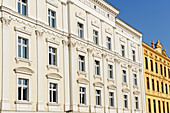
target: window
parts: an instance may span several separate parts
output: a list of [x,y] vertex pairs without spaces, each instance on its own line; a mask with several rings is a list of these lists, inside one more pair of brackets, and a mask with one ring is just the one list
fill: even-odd
[[148,69],[148,60],[146,56],[145,59],[145,68]]
[[95,94],[96,98],[96,105],[101,105],[101,90],[96,90]]
[[164,75],[166,78],[166,67],[164,67]]
[[80,87],[79,90],[79,92],[80,104],[86,104],[86,88],[82,87]]
[[107,47],[110,51],[111,49],[111,38],[109,37],[107,37]]
[[83,71],[84,73],[85,69],[85,57],[81,55],[79,55],[79,71]]
[[49,26],[55,28],[56,26],[56,13],[53,11],[49,9],[48,10],[48,22]]
[[161,75],[163,75],[162,66],[162,64],[160,64],[160,69]]
[[157,61],[156,63],[155,61],[155,68],[157,74],[158,72]]
[[95,61],[95,75],[100,75],[100,62],[96,60]]
[[163,93],[164,93],[164,89],[163,82],[161,82],[162,92]]
[[146,77],[147,81],[147,89],[150,89],[149,81],[149,77]]
[[93,40],[95,44],[99,44],[98,31],[94,30],[93,31]]
[[156,101],[154,99],[153,101],[154,113],[156,113]]
[[138,109],[139,109],[139,102],[138,97],[135,97],[135,108]]
[[134,50],[132,50],[133,61],[136,61],[136,55],[134,54],[136,54]]
[[162,101],[163,113],[165,113],[165,105],[164,101]]
[[126,95],[124,95],[124,108],[128,108],[128,96]]
[[121,45],[121,48],[122,56],[125,57],[125,46],[123,45]]
[[57,49],[55,48],[49,47],[49,64],[52,65],[57,65],[57,55],[56,52],[57,54]]
[[166,94],[168,94],[168,88],[166,83],[165,86]]
[[18,0],[18,13],[19,13],[26,16],[27,14],[27,0]]
[[161,113],[161,105],[159,99],[158,102],[159,113]]
[[152,73],[153,71],[153,62],[154,61],[150,60],[151,68]]
[[134,75],[134,85],[137,86],[137,75],[136,74],[132,74]]
[[109,105],[113,107],[114,107],[114,93],[113,92],[109,92]]
[[149,113],[151,113],[151,103],[149,98],[148,100],[148,107]]
[[84,35],[83,28],[83,24],[82,24],[78,22],[77,27],[78,32],[78,36],[81,38],[83,38],[83,33]]
[[168,74],[170,80],[170,69],[168,69]]
[[18,100],[25,101],[29,101],[29,80],[20,78],[18,80]]
[[126,71],[125,70],[121,71],[123,72],[123,82],[126,83],[127,83]]
[[49,99],[50,102],[58,103],[58,84],[50,83],[49,84],[49,97],[50,101]]
[[167,101],[167,113],[169,113],[169,103]]
[[152,79],[152,89],[154,92],[155,88],[154,79]]
[[157,79],[157,92],[159,92],[159,81]]
[[113,79],[113,66],[109,64],[108,67],[108,77],[111,79]]
[[26,59],[30,58],[29,57],[28,44],[28,39],[23,39],[25,38],[18,37],[18,57]]

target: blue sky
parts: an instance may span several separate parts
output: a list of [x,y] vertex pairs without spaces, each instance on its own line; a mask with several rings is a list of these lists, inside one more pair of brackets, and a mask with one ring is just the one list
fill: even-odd
[[170,55],[170,0],[106,0],[121,11],[120,12],[118,16],[120,18],[129,24],[143,33],[143,41],[150,45],[152,40],[156,43],[157,40],[160,40],[161,43],[166,50],[169,57]]

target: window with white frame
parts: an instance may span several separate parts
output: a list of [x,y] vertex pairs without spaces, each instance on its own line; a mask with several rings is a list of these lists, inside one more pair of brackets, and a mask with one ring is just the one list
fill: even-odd
[[121,45],[121,48],[122,56],[125,57],[125,46],[123,45]]
[[135,50],[132,50],[133,61],[136,61],[136,54]]
[[100,75],[100,61],[95,60],[95,75]]
[[96,101],[96,105],[101,105],[101,90],[96,89],[95,93]]
[[139,109],[139,101],[138,97],[135,97],[135,108],[138,109]]
[[109,106],[114,107],[114,92],[109,92]]
[[111,49],[111,38],[109,37],[107,37],[107,47],[110,51]]
[[54,83],[49,83],[49,102],[56,103],[58,103],[58,84]]
[[57,49],[52,47],[49,47],[49,65],[57,65]]
[[18,38],[18,57],[21,58],[28,59],[29,57],[28,44],[28,39],[23,38],[19,37]]
[[56,12],[49,9],[48,10],[48,22],[49,26],[55,28],[56,26]]
[[134,85],[137,86],[137,74],[133,74],[134,81]]
[[19,13],[26,16],[27,14],[27,0],[18,0],[18,13]]
[[80,104],[86,104],[86,88],[84,87],[80,87],[79,90],[79,92]]
[[127,78],[126,71],[124,70],[122,70],[123,76],[122,74],[123,78],[123,82],[126,83],[127,83]]
[[113,79],[113,65],[108,64],[108,77],[111,79]]
[[29,80],[27,79],[18,78],[18,100],[23,101],[29,101]]
[[84,35],[83,28],[83,24],[82,24],[78,22],[77,27],[78,32],[78,36],[81,38],[83,38],[83,33]]
[[128,95],[124,95],[124,108],[128,108]]
[[98,45],[99,44],[98,31],[94,30],[93,31],[93,42]]
[[81,55],[79,55],[79,71],[83,71],[84,73],[85,69],[85,57]]

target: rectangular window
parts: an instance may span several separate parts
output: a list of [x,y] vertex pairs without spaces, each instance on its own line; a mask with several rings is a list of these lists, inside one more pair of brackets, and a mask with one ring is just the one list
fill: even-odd
[[49,65],[57,65],[57,49],[52,47],[49,47]]
[[146,77],[147,81],[147,89],[150,89],[149,78],[150,77]]
[[154,92],[155,88],[154,79],[152,79],[152,89]]
[[168,94],[168,88],[166,83],[165,86],[166,94]]
[[109,64],[108,65],[108,77],[111,79],[113,79],[113,66]]
[[79,90],[80,103],[81,104],[86,104],[86,88],[82,87],[80,87]]
[[79,55],[79,71],[81,71],[85,72],[85,57],[81,55]]
[[111,38],[109,37],[107,37],[107,47],[110,51],[111,49]]
[[162,64],[160,64],[160,69],[161,75],[163,75]]
[[159,99],[158,102],[159,113],[161,113],[161,105]]
[[20,78],[18,80],[18,100],[25,101],[29,101],[29,80]]
[[162,93],[164,93],[164,89],[163,82],[161,82]]
[[49,84],[49,101],[51,102],[58,103],[58,84],[50,83]]
[[96,60],[95,61],[95,75],[100,75],[100,62]]
[[159,92],[159,81],[157,79],[157,92]]
[[132,50],[133,61],[136,61],[136,54],[134,50]]
[[96,105],[101,105],[101,90],[96,90],[95,94],[96,100]]
[[29,57],[28,44],[28,39],[23,39],[25,38],[18,37],[18,57],[26,59],[30,58]]
[[109,105],[113,107],[114,107],[114,93],[113,92],[109,92]]
[[162,101],[163,113],[165,113],[165,105],[164,101]]
[[167,113],[169,113],[169,103],[167,101]]
[[138,97],[135,97],[135,108],[138,109],[139,109],[139,101]]
[[134,85],[137,86],[137,75],[135,74],[133,74],[134,81]]
[[53,10],[48,9],[48,22],[49,26],[55,28],[56,26],[56,12],[52,11]]
[[152,73],[153,71],[153,62],[154,61],[150,60],[151,68]]
[[156,101],[154,99],[153,101],[154,113],[156,113]]
[[164,75],[166,78],[166,67],[164,67]]
[[83,24],[82,24],[78,22],[77,27],[78,33],[78,37],[83,38],[84,34]]
[[168,69],[168,74],[170,80],[170,69]]
[[123,45],[121,45],[121,48],[122,56],[125,57],[125,46]]
[[18,13],[19,13],[26,16],[27,14],[27,0],[18,0]]
[[157,62],[155,62],[155,67],[156,73],[158,73],[158,69]]
[[151,113],[151,103],[149,98],[148,100],[148,107],[149,113]]
[[126,95],[124,95],[124,108],[128,108],[128,96]]
[[123,82],[126,83],[127,83],[127,79],[126,72],[125,70],[122,70],[123,74]]
[[99,44],[98,31],[94,30],[93,31],[93,42],[98,45]]
[[145,68],[148,69],[148,60],[146,56],[145,59]]

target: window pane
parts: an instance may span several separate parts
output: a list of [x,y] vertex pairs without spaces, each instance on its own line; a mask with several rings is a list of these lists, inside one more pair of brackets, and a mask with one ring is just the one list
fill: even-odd
[[57,64],[54,62],[56,62],[55,57],[55,55],[51,55],[53,56],[53,65]]
[[18,57],[21,57],[21,47],[22,46],[18,45]]
[[22,0],[23,3],[26,3],[27,0]]
[[18,87],[18,100],[21,100],[21,87]]
[[23,47],[23,58],[26,58],[26,47]]
[[23,85],[28,85],[27,80],[23,80]]
[[52,95],[51,91],[49,91],[50,101],[51,103],[52,101]]
[[55,27],[55,19],[50,20],[53,22],[51,23],[52,25],[50,26]]
[[27,88],[23,88],[23,100],[27,100],[28,92],[27,93]]
[[21,13],[21,5],[18,1],[18,13]]
[[51,53],[49,53],[49,64],[53,64],[51,62]]
[[48,17],[48,22],[50,27],[50,17]]
[[56,91],[53,91],[53,102],[57,102],[56,99]]
[[22,5],[22,14],[25,15],[26,15],[26,6],[24,5]]

